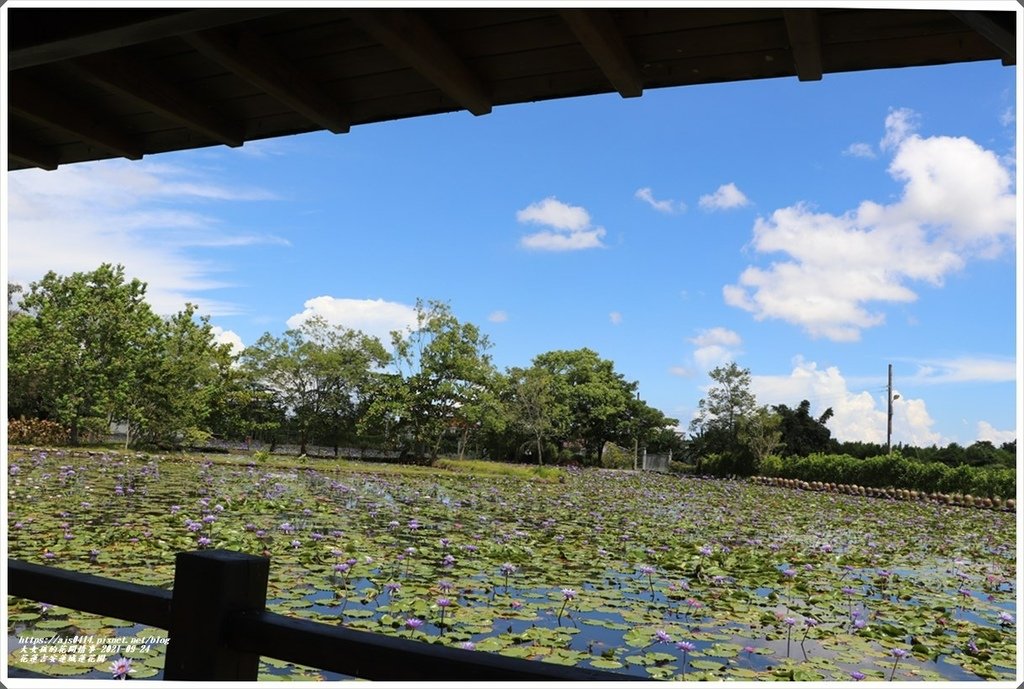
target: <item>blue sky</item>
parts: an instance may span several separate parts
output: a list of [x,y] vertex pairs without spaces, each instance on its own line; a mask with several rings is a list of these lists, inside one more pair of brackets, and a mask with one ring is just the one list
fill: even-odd
[[708,383],[707,370],[733,359],[751,370],[759,403],[796,405],[806,397],[817,415],[830,405],[837,413],[829,425],[840,439],[885,442],[885,367],[895,365],[894,441],[922,444],[1012,439],[1016,421],[1016,271],[1020,247],[1016,200],[1016,70],[990,63],[828,75],[819,83],[800,83],[794,78],[647,91],[639,100],[609,95],[503,107],[482,118],[463,113],[355,127],[348,135],[312,134],[226,147],[8,174],[8,278],[26,284],[51,269],[64,274],[114,261],[150,284],[150,300],[161,313],[177,310],[187,300],[198,303],[225,339],[250,345],[265,331],[278,334],[312,312],[380,335],[407,322],[416,298],[448,300],[459,318],[480,325],[495,343],[491,353],[497,366],[527,365],[537,353],[588,346],[613,361],[649,403],[687,424]]

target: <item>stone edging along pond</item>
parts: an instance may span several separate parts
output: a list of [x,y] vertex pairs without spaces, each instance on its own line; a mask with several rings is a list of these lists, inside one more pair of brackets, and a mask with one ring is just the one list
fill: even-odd
[[969,494],[948,494],[887,487],[883,488],[858,486],[849,484],[842,484],[775,477],[753,476],[750,480],[756,484],[802,490],[837,493],[858,496],[907,501],[930,501],[946,505],[1000,510],[1010,512],[1015,512],[1015,499],[1004,500],[1000,498],[976,497]]

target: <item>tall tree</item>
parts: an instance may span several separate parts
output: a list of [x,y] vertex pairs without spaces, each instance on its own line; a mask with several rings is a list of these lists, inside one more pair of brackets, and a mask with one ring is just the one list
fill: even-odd
[[804,457],[812,453],[827,452],[831,445],[831,432],[825,425],[834,413],[830,407],[816,419],[810,415],[810,401],[802,400],[796,409],[791,409],[785,405],[775,405],[774,410],[781,418],[781,440],[785,447],[787,455]]
[[118,400],[119,418],[127,422],[126,445],[133,436],[141,440],[174,444],[182,443],[192,445],[209,437],[207,421],[216,399],[225,392],[223,371],[231,365],[230,345],[216,343],[208,317],[197,318],[196,307],[187,303],[185,309],[161,322],[144,355],[149,362],[137,377],[136,384],[131,390],[123,391]]
[[424,457],[436,458],[446,438],[453,436],[460,439],[463,448],[492,402],[488,386],[495,376],[495,370],[487,351],[491,346],[490,339],[473,324],[459,322],[446,302],[416,300],[417,319],[415,325],[392,333],[394,377],[381,380],[382,394],[377,395],[369,410],[379,427],[386,421],[392,435],[397,433],[404,439],[403,450]]
[[594,350],[585,349],[552,351],[536,356],[533,366],[550,375],[556,397],[569,409],[566,439],[582,444],[588,458],[596,456],[598,463],[605,441],[616,439],[620,435],[622,419],[627,418],[636,389],[636,383],[626,381],[622,375],[616,372],[612,361],[600,358]]
[[734,468],[740,473],[750,473],[753,469],[753,457],[739,439],[740,423],[756,411],[756,400],[750,389],[750,369],[741,369],[734,361],[727,365],[717,367],[708,374],[713,383],[699,403],[697,412],[690,425],[692,447],[698,457],[712,453],[726,455],[732,459]]
[[329,324],[319,316],[307,320],[299,327],[288,330],[279,339],[266,332],[256,343],[244,350],[241,359],[242,365],[263,388],[273,392],[299,437],[300,453],[305,454],[311,438],[316,433],[331,436],[337,452],[338,437],[347,429],[354,429],[373,369],[386,363],[388,355],[379,341],[360,332]]
[[784,446],[781,429],[782,416],[766,407],[758,407],[753,414],[746,417],[740,422],[739,435],[739,441],[752,453],[755,463],[754,470],[758,468],[763,460]]
[[509,389],[509,407],[514,424],[530,437],[536,448],[538,464],[543,464],[543,449],[545,441],[564,432],[568,424],[569,410],[566,400],[557,394],[556,382],[553,373],[541,367],[534,366],[529,368],[513,368],[508,371]]
[[21,304],[27,316],[13,319],[9,333],[9,376],[12,390],[21,405],[34,398],[39,413],[69,426],[71,443],[77,444],[82,426],[88,420],[101,425],[117,420],[121,402],[137,384],[150,362],[146,355],[151,351],[159,321],[145,301],[146,285],[137,279],[126,280],[123,267],[104,264],[94,271],[78,273],[63,277],[49,271],[40,281],[32,283]]

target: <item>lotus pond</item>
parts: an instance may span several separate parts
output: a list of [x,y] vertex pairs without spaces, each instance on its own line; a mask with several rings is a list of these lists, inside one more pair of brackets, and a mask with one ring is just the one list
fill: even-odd
[[[837,680],[1014,680],[1016,664],[1015,514],[1005,512],[799,491],[741,482],[598,470],[566,471],[559,482],[321,461],[274,466],[233,459],[14,451],[8,455],[9,556],[169,589],[175,552],[212,546],[271,556],[268,608],[286,615],[492,653],[668,680],[726,679]],[[12,597],[8,598],[9,667],[57,676],[107,678],[130,665],[132,679],[160,677],[166,645],[146,642],[167,632]],[[66,648],[39,651],[39,643],[56,635],[125,641],[114,656]],[[336,675],[264,658],[260,679],[341,679]]]

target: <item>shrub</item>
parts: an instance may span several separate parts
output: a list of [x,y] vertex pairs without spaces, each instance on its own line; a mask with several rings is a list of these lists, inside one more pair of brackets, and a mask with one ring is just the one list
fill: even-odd
[[[996,466],[983,467],[964,465],[952,467],[940,462],[918,462],[895,453],[891,456],[884,455],[860,459],[846,455],[813,454],[806,457],[780,459],[771,456],[761,463],[760,474],[766,476],[882,488],[905,488],[931,492],[971,494],[980,497],[1012,498],[1016,493],[1015,473],[1013,469]],[[723,462],[716,456],[711,463],[715,470],[703,469],[706,474],[720,472]],[[705,462],[713,459],[709,456]]]
[[12,444],[60,445],[68,443],[69,437],[68,430],[58,423],[53,421],[40,419],[9,419],[8,424],[8,442]]
[[734,470],[735,464],[733,459],[730,455],[715,453],[710,453],[698,459],[696,470],[698,474],[722,477],[735,473]]
[[767,476],[779,476],[783,466],[783,462],[782,458],[776,455],[770,455],[761,460],[758,470],[760,474]]

